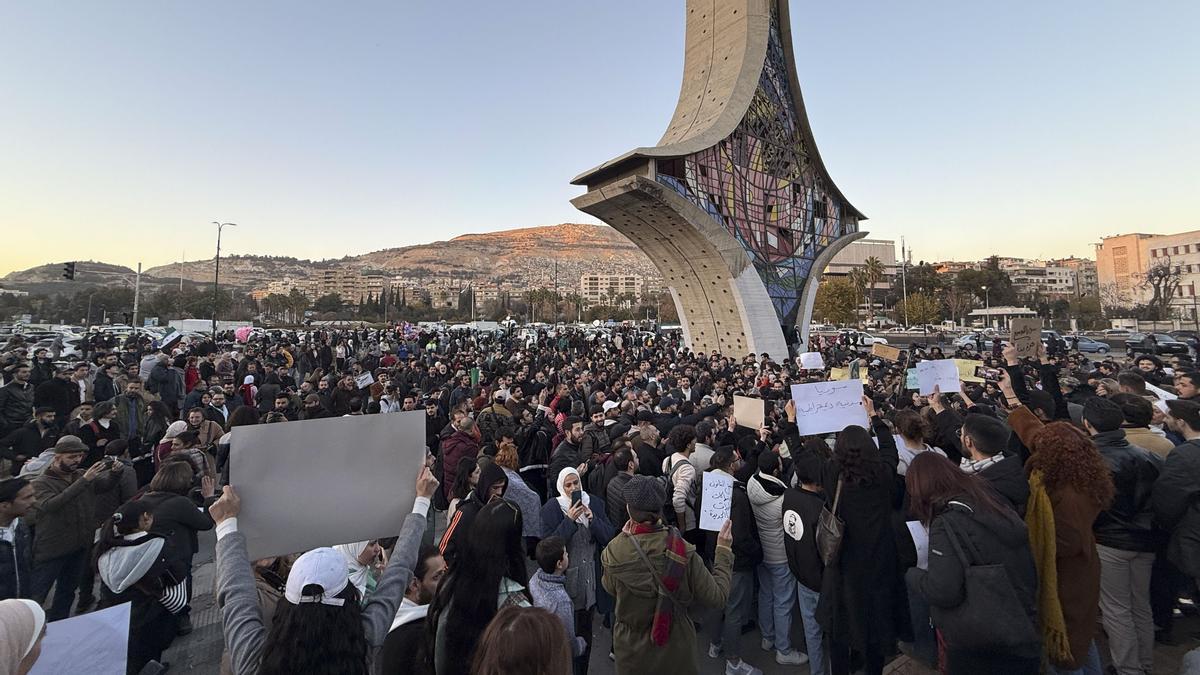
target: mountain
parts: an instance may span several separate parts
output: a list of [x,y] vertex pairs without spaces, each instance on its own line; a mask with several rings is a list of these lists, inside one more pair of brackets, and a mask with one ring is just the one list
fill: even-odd
[[[556,261],[560,287],[575,286],[583,273],[633,273],[652,277],[658,275],[652,263],[634,244],[612,228],[599,225],[565,223],[557,225],[523,228],[489,233],[467,234],[445,241],[388,249],[337,259],[315,261],[277,256],[234,255],[221,257],[221,284],[245,290],[263,288],[271,280],[287,277],[306,278],[323,269],[346,268],[416,277],[459,276],[485,281],[527,284],[553,282]],[[142,282],[152,288],[180,281],[210,284],[213,277],[213,259],[161,265],[143,270]],[[0,286],[34,292],[66,291],[61,262],[10,273],[0,280]],[[100,262],[79,261],[75,283],[110,283],[116,274],[132,275],[132,270]]]

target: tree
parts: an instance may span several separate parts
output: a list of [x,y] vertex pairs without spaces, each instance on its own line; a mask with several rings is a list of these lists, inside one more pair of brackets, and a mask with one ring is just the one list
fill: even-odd
[[857,313],[859,293],[850,280],[846,278],[832,277],[825,277],[819,285],[814,306],[814,315],[824,322],[839,324],[848,324],[854,322]]
[[292,288],[287,297],[287,306],[291,316],[292,323],[298,324],[301,323],[305,312],[309,306],[309,300],[298,288]]
[[1147,307],[1152,316],[1152,320],[1161,320],[1169,318],[1169,311],[1172,300],[1176,297],[1181,285],[1181,268],[1177,265],[1172,265],[1169,257],[1151,266],[1143,276],[1141,282],[1142,287],[1150,290],[1152,295]]
[[936,296],[948,283],[946,276],[938,274],[935,268],[927,263],[921,262],[916,265],[909,267],[904,275],[898,274],[893,278],[888,294],[888,298],[893,305],[899,303],[903,300],[905,287],[911,292],[924,292]]
[[341,311],[344,304],[339,294],[331,293],[318,297],[313,306],[314,311],[321,313],[335,313]]
[[867,278],[863,268],[854,268],[847,276],[847,280],[854,292],[854,297],[855,301],[854,305],[856,315],[868,284]]
[[988,302],[993,306],[1012,305],[1016,300],[1016,293],[1008,273],[1000,269],[998,256],[991,256],[978,270],[972,269],[964,270],[958,273],[955,282],[956,287],[977,297],[981,304]]
[[941,308],[939,302],[931,295],[919,292],[909,295],[903,306],[904,312],[912,324],[917,325],[932,324],[941,317]]
[[883,263],[875,256],[871,256],[866,259],[862,268],[865,279],[867,283],[868,293],[868,315],[873,314],[873,303],[872,299],[875,287],[885,277],[885,269]]
[[947,288],[940,294],[943,302],[949,315],[951,320],[958,324],[960,319],[965,317],[968,312],[975,304],[975,296],[969,291],[964,290],[956,285]]

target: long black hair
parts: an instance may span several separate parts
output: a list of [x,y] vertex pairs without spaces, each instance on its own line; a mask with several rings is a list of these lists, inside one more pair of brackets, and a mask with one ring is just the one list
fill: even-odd
[[834,457],[840,467],[841,477],[848,483],[858,485],[871,485],[884,481],[888,476],[888,467],[880,455],[879,450],[869,432],[863,427],[856,425],[850,425],[837,435],[834,448]]
[[[480,636],[497,612],[498,596],[501,582],[506,577],[526,587],[528,581],[522,535],[522,516],[519,508],[504,499],[498,499],[485,505],[474,520],[466,538],[466,549],[455,558],[454,566],[441,584],[429,610],[427,624],[430,645],[435,645],[439,630],[443,631],[444,653],[451,656],[451,672],[465,672]],[[444,613],[445,626],[439,626]]]
[[[337,597],[344,599],[342,606],[308,603],[297,605],[282,599],[277,605],[272,624],[265,643],[261,665],[258,671],[261,675],[289,675],[296,672],[311,675],[368,675],[368,644],[362,626],[358,591],[353,584],[349,584]],[[320,595],[323,591],[318,585],[310,584],[303,589],[304,595]]]

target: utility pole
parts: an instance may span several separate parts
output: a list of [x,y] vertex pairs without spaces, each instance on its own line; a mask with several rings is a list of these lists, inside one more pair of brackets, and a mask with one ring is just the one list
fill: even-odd
[[214,278],[213,302],[211,320],[211,328],[212,338],[214,342],[216,341],[217,325],[218,300],[219,296],[219,270],[221,234],[224,226],[238,226],[234,223],[222,223],[214,220],[212,224],[217,225],[218,233],[217,237]]
[[559,279],[558,274],[558,262],[556,257],[554,260],[554,322],[557,323],[559,312],[559,288],[558,283]]
[[908,261],[907,251],[904,238],[902,236],[902,288],[904,307],[904,320],[905,328],[910,326],[907,302],[907,295],[906,272]]
[[135,293],[133,309],[133,335],[135,339],[135,345],[138,331],[138,317],[140,297],[140,279],[142,267],[142,263],[139,262],[135,279],[135,283],[134,287]]

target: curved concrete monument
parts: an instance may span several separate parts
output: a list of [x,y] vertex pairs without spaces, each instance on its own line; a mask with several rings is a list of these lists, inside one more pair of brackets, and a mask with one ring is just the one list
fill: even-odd
[[571,201],[578,208],[606,222],[637,244],[656,264],[673,296],[688,345],[695,351],[740,355],[767,352],[774,360],[788,357],[785,335],[796,325],[805,341],[819,277],[834,255],[850,242],[866,235],[857,226],[865,217],[842,196],[823,165],[806,118],[794,64],[787,0],[687,0],[684,76],[678,103],[668,129],[656,146],[635,149],[573,179],[589,191]]

